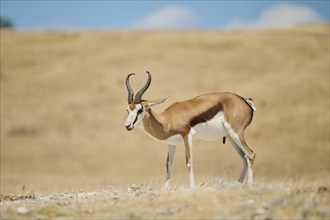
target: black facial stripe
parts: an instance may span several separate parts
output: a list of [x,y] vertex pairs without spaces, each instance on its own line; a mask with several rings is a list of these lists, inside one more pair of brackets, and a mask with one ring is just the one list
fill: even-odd
[[139,114],[138,113],[133,123],[133,126],[135,124],[138,118]]
[[139,115],[143,113],[143,108],[142,108],[138,110],[137,113],[136,117],[133,123],[133,126],[135,124],[137,120]]

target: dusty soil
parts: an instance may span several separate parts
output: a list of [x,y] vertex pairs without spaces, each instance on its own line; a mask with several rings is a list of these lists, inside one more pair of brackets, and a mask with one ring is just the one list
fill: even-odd
[[[203,31],[199,30],[169,31],[1,31],[1,218],[89,217],[128,218],[255,218],[263,219],[280,218],[329,218],[329,34],[329,25],[303,26],[286,29],[255,31]],[[251,189],[236,184],[242,165],[239,157],[229,143],[194,141],[194,165],[195,177],[199,186],[193,191],[187,190],[188,178],[184,162],[184,151],[182,146],[178,146],[173,169],[172,188],[168,191],[161,190],[164,178],[167,149],[165,145],[150,138],[138,129],[128,133],[124,127],[127,103],[127,93],[124,81],[127,73],[135,72],[136,76],[132,80],[133,89],[138,90],[146,80],[146,69],[153,73],[153,82],[143,98],[151,100],[171,96],[168,102],[154,108],[159,112],[172,102],[193,97],[202,93],[218,91],[227,91],[253,98],[257,111],[252,123],[246,131],[246,139],[257,154],[254,167],[255,185]]]
[[135,184],[125,187],[114,187],[102,188],[95,191],[86,191],[68,192],[17,198],[12,201],[8,197],[1,202],[3,218],[16,218],[25,217],[41,219],[50,217],[73,218],[96,218],[119,219],[239,219],[329,219],[329,188],[319,183],[308,186],[299,181],[282,183],[259,183],[250,188],[235,182],[229,182],[222,179],[215,182],[199,184],[194,190],[183,187],[176,187],[169,190],[161,190],[152,188],[151,184],[141,183]]

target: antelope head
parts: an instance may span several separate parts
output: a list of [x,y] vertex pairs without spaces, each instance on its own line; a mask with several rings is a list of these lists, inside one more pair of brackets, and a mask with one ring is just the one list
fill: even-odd
[[151,75],[148,71],[146,72],[148,75],[148,79],[146,83],[138,92],[134,98],[134,92],[130,85],[130,84],[129,80],[131,76],[136,74],[132,73],[128,74],[126,78],[126,85],[128,92],[128,106],[127,110],[128,114],[125,124],[126,129],[128,130],[132,130],[135,126],[139,126],[143,121],[146,111],[148,111],[150,107],[164,102],[167,99],[163,99],[154,101],[141,100],[143,95],[151,84],[151,79],[152,79]]

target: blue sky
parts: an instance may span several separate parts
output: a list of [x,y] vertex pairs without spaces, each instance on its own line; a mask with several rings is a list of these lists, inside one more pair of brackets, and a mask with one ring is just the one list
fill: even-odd
[[98,29],[151,29],[174,28],[260,28],[283,27],[301,23],[329,23],[329,0],[321,1],[314,0],[306,1],[186,1],[90,1],[86,0],[82,1],[47,0],[43,1],[39,0],[34,1],[28,0],[1,0],[1,16],[11,19],[17,29],[49,29],[53,28],[58,29],[83,29],[87,28]]

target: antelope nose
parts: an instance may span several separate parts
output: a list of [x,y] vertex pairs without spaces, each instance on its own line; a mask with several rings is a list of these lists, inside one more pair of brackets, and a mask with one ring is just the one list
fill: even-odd
[[125,125],[126,129],[128,130],[132,130],[132,128],[130,128],[130,125]]

